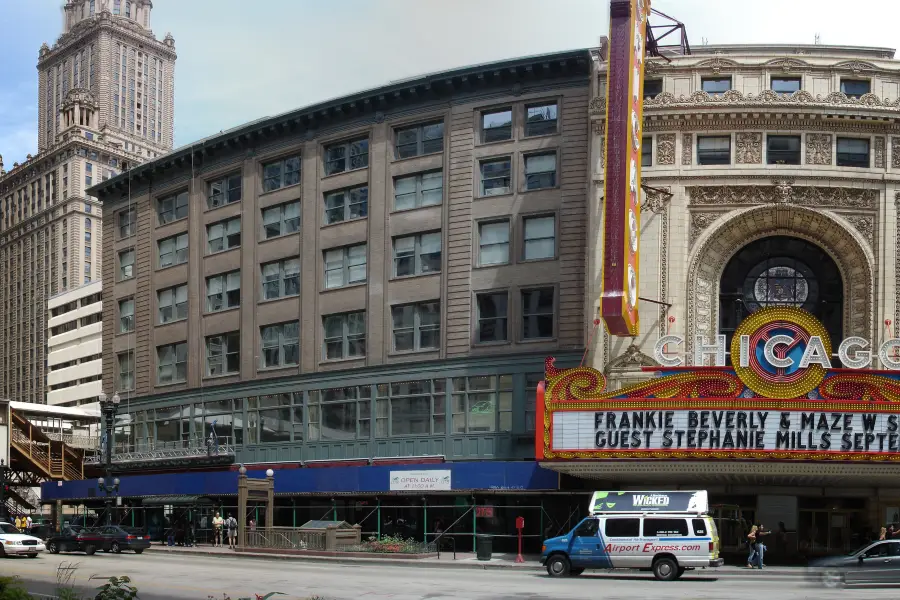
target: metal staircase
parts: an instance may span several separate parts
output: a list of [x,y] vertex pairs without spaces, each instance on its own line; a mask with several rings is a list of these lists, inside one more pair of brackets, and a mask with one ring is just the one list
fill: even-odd
[[84,450],[74,449],[61,440],[54,440],[19,413],[11,410],[10,448],[15,458],[20,459],[32,470],[43,477],[52,480],[78,480],[84,478]]

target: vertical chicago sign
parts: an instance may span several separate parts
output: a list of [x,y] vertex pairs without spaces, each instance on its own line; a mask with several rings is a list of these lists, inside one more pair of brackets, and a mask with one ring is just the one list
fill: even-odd
[[639,207],[642,129],[643,84],[646,32],[651,0],[610,0],[610,29],[607,72],[607,102],[605,150],[604,231],[601,314],[610,333],[619,336],[633,336],[639,332],[638,301],[640,214]]

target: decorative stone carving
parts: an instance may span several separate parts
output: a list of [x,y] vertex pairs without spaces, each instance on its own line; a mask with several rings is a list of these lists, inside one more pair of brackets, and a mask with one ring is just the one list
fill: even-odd
[[692,246],[701,233],[707,228],[716,220],[718,219],[719,215],[714,213],[694,213],[691,217],[689,236],[689,244]]
[[603,121],[596,120],[592,122],[592,130],[595,135],[603,135],[605,132],[605,125]]
[[837,64],[833,68],[836,70],[850,70],[856,75],[857,75],[865,71],[871,71],[877,69],[873,64],[861,61],[848,61]]
[[832,134],[826,134],[810,133],[806,135],[806,164],[819,165],[832,165]]
[[878,190],[841,187],[795,186],[788,180],[781,180],[770,186],[737,185],[733,186],[690,186],[686,188],[692,206],[725,205],[743,205],[784,203],[786,198],[793,204],[802,206],[875,210],[878,202]]
[[797,107],[797,105],[824,106],[828,107],[849,105],[877,108],[893,114],[900,112],[900,99],[881,98],[871,93],[865,94],[858,98],[852,98],[840,92],[834,92],[824,96],[818,95],[814,96],[805,90],[800,90],[789,95],[779,94],[771,90],[764,90],[757,95],[743,93],[737,90],[730,90],[722,94],[711,95],[702,91],[697,91],[687,96],[676,96],[669,92],[664,92],[653,98],[644,99],[644,108],[670,107],[677,108],[688,108],[706,105],[715,105],[772,106]]
[[[691,252],[687,273],[687,316],[686,331],[709,336],[718,329],[717,303],[720,277],[725,265],[738,250],[754,240],[771,235],[788,235],[808,240],[820,246],[834,258],[844,276],[844,334],[871,338],[874,325],[874,253],[854,226],[847,221],[818,207],[809,208],[795,205],[786,206],[766,206],[750,207],[730,212],[727,217],[721,217],[699,235]],[[685,350],[689,356],[693,348],[692,336],[686,336]]]
[[847,219],[863,236],[870,245],[872,245],[874,240],[874,233],[875,229],[874,224],[874,217],[870,216],[849,216]]
[[900,137],[892,136],[891,139],[891,167],[896,169],[900,169]]
[[713,59],[700,62],[697,66],[699,68],[706,68],[711,70],[715,74],[719,74],[723,68],[734,67],[738,64],[733,60],[721,58],[721,52],[716,51]]
[[660,214],[664,212],[668,203],[672,196],[671,188],[667,186],[659,188],[644,188],[644,201],[640,204],[641,211],[648,210],[655,214]]
[[672,133],[664,133],[656,136],[657,144],[657,150],[656,165],[675,165],[675,150],[676,134]]
[[652,358],[641,352],[638,346],[633,343],[628,346],[623,354],[610,361],[604,368],[604,374],[608,376],[623,371],[641,371],[642,367],[658,366],[658,363]]
[[681,165],[692,165],[693,137],[691,133],[684,133],[682,136],[681,161]]
[[781,69],[784,73],[795,72],[810,66],[806,62],[788,58],[780,58],[767,62],[766,66],[776,69]]
[[736,162],[739,164],[760,164],[762,161],[762,133],[756,132],[740,132],[736,134]]
[[599,153],[598,151],[599,165],[598,172],[602,172],[605,168],[605,136],[601,135],[599,143]]
[[589,114],[592,115],[605,116],[606,110],[606,98],[603,96],[596,96],[590,101],[589,106]]
[[885,138],[881,136],[876,136],[874,140],[874,168],[885,168]]

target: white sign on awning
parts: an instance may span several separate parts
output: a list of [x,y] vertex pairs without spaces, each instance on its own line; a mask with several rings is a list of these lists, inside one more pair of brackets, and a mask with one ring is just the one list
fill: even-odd
[[390,471],[390,491],[451,491],[451,470],[405,470],[403,471]]

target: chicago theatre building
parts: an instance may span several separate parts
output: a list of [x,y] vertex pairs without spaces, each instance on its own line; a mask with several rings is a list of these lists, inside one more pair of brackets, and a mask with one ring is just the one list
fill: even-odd
[[[634,282],[641,329],[636,337],[612,337],[594,324],[601,294],[607,47],[510,60],[421,77],[247,124],[146,162],[90,190],[103,201],[103,387],[120,395],[114,458],[124,503],[137,518],[204,499],[218,506],[235,506],[238,464],[256,478],[273,469],[277,502],[273,524],[289,526],[324,517],[361,523],[365,532],[381,532],[402,518],[409,536],[428,538],[437,519],[467,546],[479,531],[513,538],[515,517],[524,516],[531,549],[582,517],[593,489],[709,489],[725,547],[739,547],[745,520],[783,528],[782,543],[814,553],[843,549],[886,522],[900,521],[900,471],[897,429],[899,338],[900,68],[892,49],[820,46],[704,46],[692,54],[647,60],[643,88],[639,276]],[[102,503],[94,479],[44,486],[44,500],[96,507]]]

